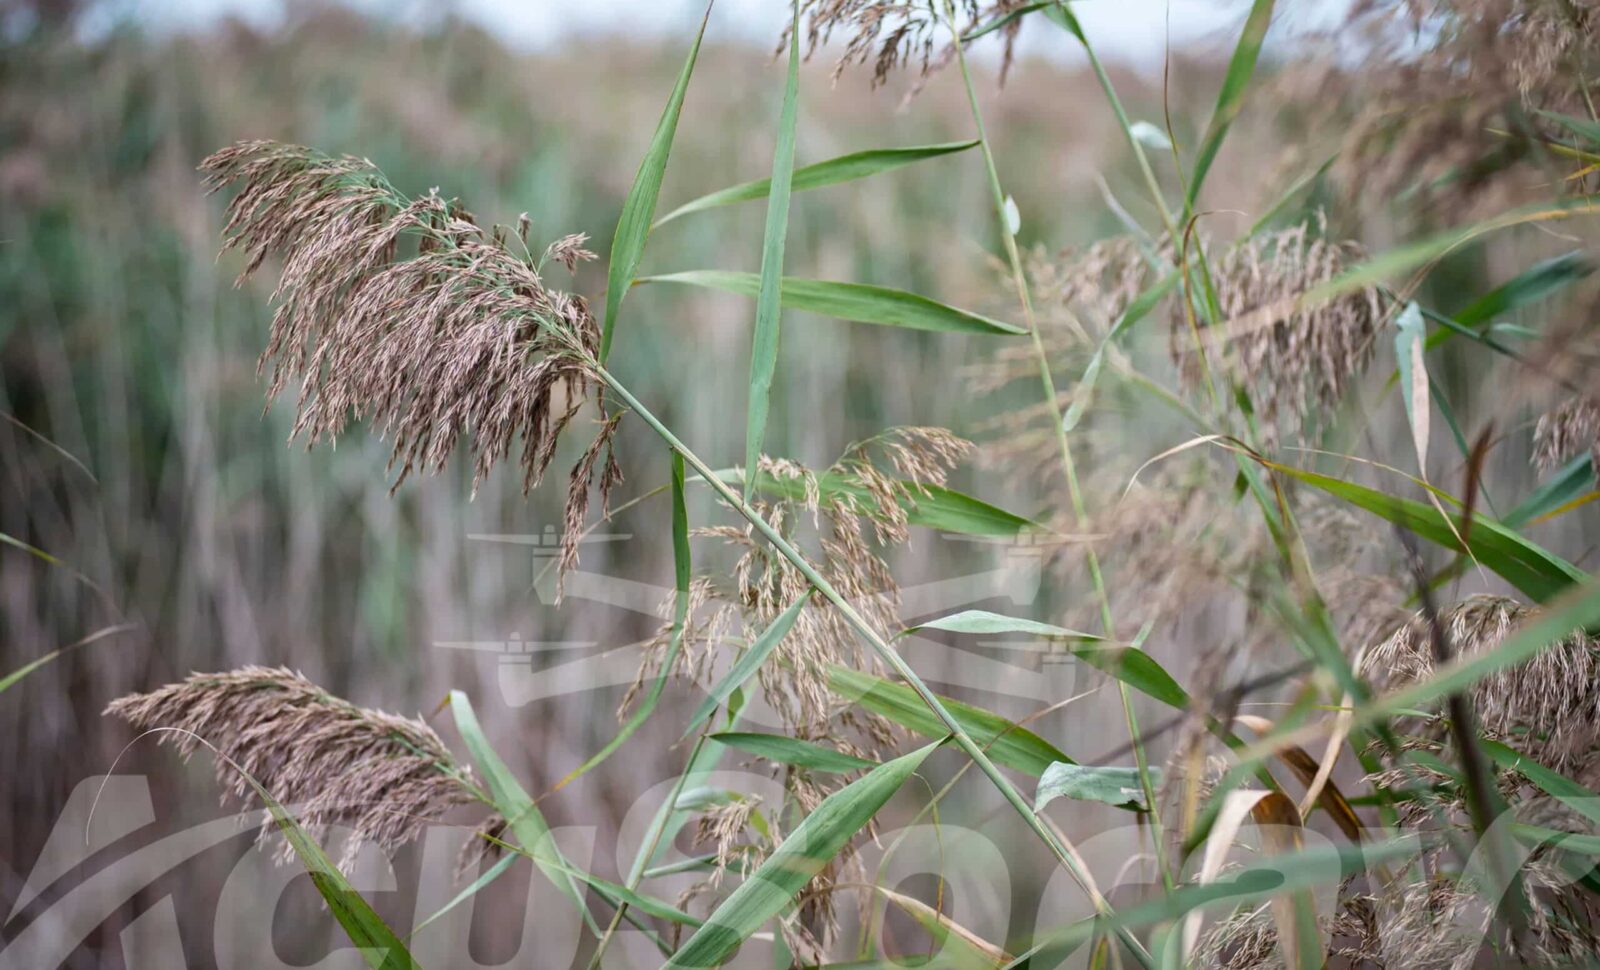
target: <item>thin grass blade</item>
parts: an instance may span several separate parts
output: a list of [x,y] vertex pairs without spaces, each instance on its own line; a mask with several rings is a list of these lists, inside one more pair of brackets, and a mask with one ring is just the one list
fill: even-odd
[[651,142],[624,204],[613,241],[608,266],[608,284],[599,358],[603,362],[607,359],[612,342],[615,323],[625,295],[635,279],[647,241],[687,88],[695,66],[714,0],[707,7],[687,57],[661,116]]
[[1274,6],[1273,0],[1255,0],[1229,64],[1213,113],[1194,163],[1185,200],[1185,211],[1192,211],[1203,183],[1232,123],[1241,110],[1245,94],[1254,75],[1264,39],[1270,24]]
[[745,939],[788,906],[795,895],[864,827],[942,741],[880,765],[861,778],[828,797],[811,812],[750,877],[738,886],[665,966],[672,968],[703,968],[721,965]]
[[809,589],[799,597],[762,632],[722,679],[717,682],[691,717],[683,736],[688,737],[736,690],[754,676],[766,659],[792,628],[795,622],[812,597],[814,590]]
[[[795,169],[792,177],[791,192],[799,192],[833,185],[864,178],[918,162],[968,150],[979,143],[975,140],[919,146],[867,150],[844,155]],[[658,220],[656,227],[685,215],[712,208],[769,197],[772,179],[760,179],[743,183],[702,196],[680,206]]]
[[[938,486],[928,485],[905,489],[901,502],[909,524],[941,531],[978,536],[1013,537],[1046,529],[1043,525],[954,490]],[[865,503],[873,499],[860,484],[835,473],[817,475],[817,488],[823,499],[845,498]],[[805,483],[760,472],[757,476],[757,489],[764,493],[797,501],[805,498]],[[715,473],[720,480],[729,483],[743,481],[744,473],[738,469],[727,469]]]
[[725,732],[711,735],[712,739],[731,748],[772,761],[829,773],[848,773],[874,767],[878,763],[841,752],[835,749],[781,735],[740,732]]
[[458,690],[450,693],[450,704],[457,727],[487,785],[490,798],[523,848],[531,855],[540,869],[575,905],[592,931],[598,934],[599,930],[584,900],[584,891],[568,872],[572,868],[555,844],[546,820],[524,788],[490,744],[466,695]]
[[658,705],[682,647],[683,635],[687,623],[688,591],[692,570],[688,537],[688,525],[685,501],[685,472],[682,457],[675,452],[671,454],[672,521],[675,574],[674,618],[668,648],[657,676],[646,695],[624,725],[603,748],[561,779],[551,791],[557,791],[607,759],[643,725]]
[[[746,429],[745,467],[756,468],[761,454],[770,405],[770,393],[779,354],[781,317],[780,296],[794,162],[798,100],[799,45],[800,41],[799,0],[793,0],[788,67],[770,183],[749,375],[749,394]],[[746,482],[745,500],[750,500],[753,482]]]
[[[999,715],[976,706],[939,696],[941,702],[961,726],[995,763],[1038,777],[1053,763],[1073,760],[1040,736]],[[948,733],[946,727],[911,688],[838,665],[829,665],[829,688],[841,696],[910,730],[927,737],[942,738]]]
[[[1014,325],[948,306],[935,300],[905,291],[867,284],[785,277],[781,281],[780,304],[783,308],[810,312],[843,320],[935,332],[972,333],[990,335],[1024,335],[1027,331]],[[639,278],[636,283],[666,283],[695,286],[754,297],[759,295],[762,281],[757,274],[723,270],[694,270]]]

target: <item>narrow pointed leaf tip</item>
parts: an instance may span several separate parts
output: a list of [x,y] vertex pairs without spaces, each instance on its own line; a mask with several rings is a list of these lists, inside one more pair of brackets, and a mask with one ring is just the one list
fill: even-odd
[[[784,277],[780,289],[780,304],[783,308],[805,311],[844,320],[927,331],[1005,335],[1025,335],[1028,331],[1014,325],[955,308],[914,293],[870,284]],[[754,297],[760,293],[760,277],[754,273],[714,270],[693,270],[640,278],[637,283],[668,283],[690,285]]]
[[712,7],[709,2],[682,69],[661,116],[648,149],[624,204],[613,241],[608,267],[608,284],[599,355],[602,364],[607,359],[613,339],[615,322],[625,296],[637,273],[649,234],[688,85],[694,69]]

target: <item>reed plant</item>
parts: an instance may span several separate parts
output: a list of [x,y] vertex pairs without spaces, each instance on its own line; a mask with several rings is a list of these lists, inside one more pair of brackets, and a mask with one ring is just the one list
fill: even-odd
[[[662,497],[660,543],[671,552],[673,591],[610,737],[537,799],[487,737],[464,690],[446,702],[466,753],[454,754],[430,725],[345,702],[292,670],[248,665],[118,699],[107,711],[194,754],[204,744],[234,799],[258,798],[372,967],[417,966],[405,941],[345,879],[360,843],[394,849],[446,814],[481,805],[472,847],[499,859],[464,892],[481,893],[510,865],[529,865],[561,892],[586,930],[589,966],[609,961],[624,921],[646,937],[669,968],[719,966],[760,934],[784,965],[898,966],[870,911],[891,905],[928,935],[938,964],[1017,966],[1591,965],[1600,955],[1594,900],[1600,588],[1589,571],[1530,536],[1591,513],[1600,440],[1592,370],[1553,343],[1588,340],[1587,322],[1509,327],[1511,312],[1592,313],[1592,183],[1600,135],[1589,92],[1594,10],[1517,1],[1362,7],[1346,26],[1352,35],[1387,17],[1425,29],[1423,50],[1361,49],[1369,100],[1344,107],[1334,157],[1305,164],[1230,236],[1208,201],[1208,175],[1231,164],[1229,133],[1247,112],[1304,109],[1255,90],[1294,82],[1294,68],[1262,63],[1274,0],[1251,4],[1205,123],[1134,121],[1073,7],[1056,0],[794,0],[782,25],[768,175],[659,211],[713,9],[681,62],[608,240],[603,294],[579,296],[590,236],[569,226],[541,242],[542,214],[486,223],[438,191],[410,196],[370,160],[272,141],[237,142],[200,163],[209,186],[228,197],[223,247],[278,281],[260,368],[272,397],[294,395],[293,435],[317,444],[366,430],[386,443],[390,489],[464,457],[477,489],[515,454],[523,493],[537,489],[570,438],[557,577],[578,569],[583,539],[613,512],[629,467],[639,504]],[[994,418],[982,443],[926,424],[877,429],[816,468],[770,447],[773,388],[785,378],[785,322],[794,310],[986,344],[961,386],[975,397],[1025,387],[1029,400]],[[1137,203],[1106,195],[1123,231],[1058,254],[1030,248],[969,50],[999,37],[1007,70],[1022,29],[1083,53],[1134,169]],[[1004,296],[971,310],[901,287],[793,275],[790,216],[825,187],[963,156],[992,209],[990,263]],[[989,939],[868,869],[865,848],[886,805],[900,794],[935,824],[949,788],[975,766],[1013,824],[1091,903],[1085,918]],[[745,415],[719,428],[742,442],[743,463],[727,469],[641,385],[624,350],[654,326],[638,288],[690,287],[752,297]],[[1017,720],[937,693],[902,647],[914,632],[1032,639],[1071,656],[1116,692],[1121,746],[1106,756],[1028,726],[1073,697]],[[961,88],[970,138],[940,145],[874,146],[804,165],[802,62],[831,39],[842,45],[839,84],[861,63],[877,88],[910,71],[913,95],[945,74]],[[1050,546],[1042,611],[902,616],[892,551],[923,529]],[[681,764],[626,871],[604,874],[573,864],[551,839],[546,807],[627,744]],[[661,225],[764,199],[757,272],[704,268],[647,273]],[[1517,268],[1509,281],[1437,303],[1428,277],[1482,239],[1546,228],[1581,242],[1572,255]],[[1128,813],[1154,878],[1140,890],[1092,867],[1065,818],[1101,809]],[[1190,646],[1196,673],[1184,684],[1148,648],[1209,610],[1242,614],[1244,635]],[[1380,249],[1355,239],[1361,187],[1406,207],[1405,236]],[[706,790],[700,781],[731,756],[770,768],[778,794]],[[1462,391],[1441,378],[1442,343],[1492,366],[1500,386]],[[661,860],[682,834],[701,848],[695,884],[670,901],[651,883],[679,871]],[[1009,474],[1037,482],[1048,507],[1018,516],[981,494]],[[1493,458],[1514,437],[1545,479],[1513,497]],[[701,684],[707,697],[685,723],[668,723],[659,699],[673,680]],[[783,730],[756,733],[741,719],[759,694]],[[334,824],[352,831],[337,865],[317,841]],[[985,462],[970,496],[951,477],[976,454]],[[1418,160],[1418,139],[1443,140],[1449,165]],[[939,789],[913,782],[942,760],[956,779]]]

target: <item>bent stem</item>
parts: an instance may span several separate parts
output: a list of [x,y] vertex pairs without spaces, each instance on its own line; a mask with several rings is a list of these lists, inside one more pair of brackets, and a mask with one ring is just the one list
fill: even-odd
[[[903,658],[793,545],[725,483],[614,376],[597,363],[592,364],[597,376],[703,479],[728,506],[744,518],[831,604],[886,665],[905,681],[950,733],[957,745],[974,761],[1024,821],[1090,895],[1101,918],[1114,915],[1105,897],[1089,889],[1092,883],[1071,852],[1036,816],[1024,798]],[[1149,952],[1127,928],[1118,926],[1118,936],[1146,968],[1153,965]]]
[[[1074,520],[1079,530],[1086,528],[1087,515],[1057,391],[1041,335],[1015,236],[1007,223],[1005,198],[959,33],[952,14],[950,22],[959,69],[964,84],[997,215],[1013,281],[1023,311],[1061,459]],[[1157,862],[1168,891],[1176,888],[1166,860],[1164,840],[1148,764],[1128,685],[1118,677],[1117,684],[1146,805],[1150,806],[1151,831]],[[1085,544],[1086,561],[1099,606],[1105,636],[1116,640],[1113,617],[1099,560],[1092,544]],[[1165,215],[1166,210],[1158,195],[1156,201]],[[1139,157],[1148,172],[1142,151]],[[1150,182],[1155,189],[1153,173]]]

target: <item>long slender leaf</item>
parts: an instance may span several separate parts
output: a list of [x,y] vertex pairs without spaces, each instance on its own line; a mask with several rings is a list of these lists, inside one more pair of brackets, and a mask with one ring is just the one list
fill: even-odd
[[1527,661],[1576,630],[1593,629],[1600,621],[1600,583],[1588,582],[1548,605],[1533,619],[1492,650],[1456,660],[1420,683],[1380,697],[1355,709],[1354,718],[1358,724],[1364,724],[1411,709],[1425,709],[1441,698],[1467,689],[1480,680],[1498,671]]
[[400,939],[330,860],[321,847],[282,804],[261,784],[240,766],[201,738],[216,756],[223,759],[240,774],[263,802],[335,918],[372,970],[419,970],[420,966]]
[[810,600],[814,590],[808,588],[763,631],[721,680],[717,682],[690,718],[684,736],[690,735],[737,689],[754,676],[766,659],[788,633]]
[[1585,494],[1592,488],[1596,480],[1591,455],[1585,454],[1574,459],[1552,476],[1503,518],[1503,524],[1513,528],[1519,528],[1561,507]]
[[1117,322],[1102,340],[1088,364],[1071,403],[1063,419],[1064,430],[1070,432],[1076,428],[1091,402],[1109,345],[1155,308],[1175,288],[1180,275],[1175,271],[1169,273],[1138,296],[1129,304]]
[[457,727],[487,785],[490,798],[522,846],[534,859],[540,869],[575,905],[592,931],[598,933],[598,928],[584,901],[584,892],[568,871],[572,868],[555,844],[546,820],[521,784],[488,742],[469,699],[458,689],[450,693],[450,703]]
[[741,732],[724,732],[710,736],[715,740],[729,747],[773,761],[830,773],[847,773],[873,767],[878,763],[830,748],[781,735]]
[[[781,280],[780,305],[785,308],[810,312],[845,320],[926,331],[973,333],[991,335],[1019,335],[1028,332],[1014,325],[951,307],[915,293],[867,284],[786,277]],[[638,283],[668,283],[698,286],[753,297],[759,294],[761,281],[757,274],[716,270],[695,270],[639,278]]]
[[[1480,515],[1474,517],[1467,542],[1474,557],[1533,599],[1543,603],[1573,585],[1587,580],[1589,574],[1490,518]],[[1397,497],[1360,485],[1267,460],[1265,465],[1328,493],[1454,551],[1463,553],[1460,536],[1466,524],[1460,513]]]
[[[746,468],[756,468],[761,454],[770,405],[770,393],[779,354],[781,314],[779,302],[794,163],[798,98],[799,47],[800,41],[799,0],[792,0],[792,22],[789,34],[789,61],[770,184],[749,374],[749,394],[746,429]],[[753,482],[746,482],[745,500],[750,500]]]
[[1255,0],[1231,60],[1191,174],[1185,204],[1186,211],[1192,210],[1204,181],[1232,122],[1240,112],[1245,94],[1254,75],[1265,35],[1270,25],[1274,5],[1273,0]]
[[973,634],[1018,633],[1054,639],[1081,641],[1101,641],[1103,637],[1029,619],[1017,618],[982,610],[968,610],[925,621],[907,629],[904,633],[910,633],[926,629]]
[[[792,177],[791,192],[800,192],[864,178],[917,162],[967,150],[978,145],[976,140],[909,147],[867,150],[844,155],[795,169]],[[657,221],[657,227],[684,215],[716,207],[769,197],[771,179],[760,179],[743,183],[702,196],[680,206]]]
[[936,747],[938,742],[883,764],[822,801],[756,870],[722,902],[703,925],[665,965],[677,968],[703,968],[721,965],[744,940],[784,909],[809,880],[833,859],[848,841],[866,825]]
[[1483,751],[1499,768],[1517,771],[1542,790],[1592,822],[1600,823],[1600,795],[1505,745],[1485,738],[1479,742]]
[[80,640],[42,655],[14,670],[0,678],[0,694],[4,692],[38,669],[57,659],[64,654],[80,647],[88,645],[108,637],[135,629],[133,625],[119,625],[100,630]]
[[1015,618],[980,610],[972,610],[926,621],[904,632],[909,633],[922,629],[936,629],[966,633],[1018,633],[1080,643],[1067,649],[1072,655],[1153,698],[1178,709],[1189,707],[1189,695],[1161,665],[1137,646],[1104,643],[1101,637],[1032,620]]
[[636,277],[648,237],[687,88],[694,69],[714,0],[707,4],[705,13],[690,50],[665,107],[623,207],[613,241],[608,266],[608,286],[599,357],[602,362],[607,359],[612,342],[616,319],[625,295]]
[[[940,700],[962,727],[994,762],[1037,777],[1052,763],[1073,761],[1067,755],[1038,735],[993,712],[941,696]],[[828,665],[829,688],[841,696],[908,729],[928,737],[942,738],[949,732],[911,688],[838,665]]]
[[[1044,530],[1043,525],[954,490],[929,485],[908,489],[909,494],[900,500],[909,524],[941,531],[980,536],[1014,537],[1026,533]],[[862,485],[836,473],[817,475],[816,483],[819,494],[826,500],[843,497],[862,502],[875,501]],[[780,478],[761,471],[757,476],[757,489],[764,493],[790,499],[804,499],[806,484],[796,479]],[[718,479],[729,483],[742,481],[744,476],[740,469],[729,469],[717,472]]]

